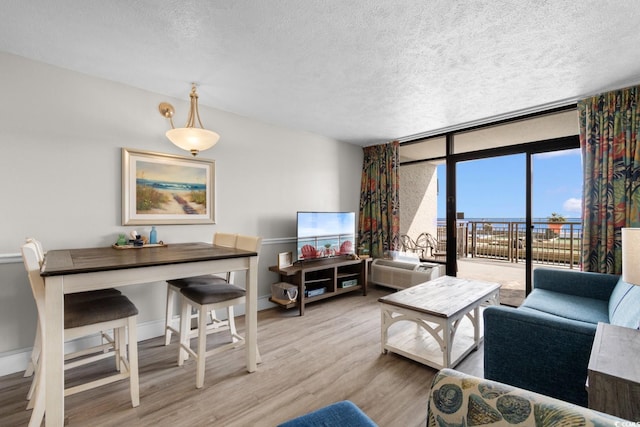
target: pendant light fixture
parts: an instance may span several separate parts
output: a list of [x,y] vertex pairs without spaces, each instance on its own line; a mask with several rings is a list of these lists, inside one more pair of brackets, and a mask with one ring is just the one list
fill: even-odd
[[[199,115],[198,106],[198,95],[196,91],[196,84],[193,82],[190,97],[190,108],[186,125],[182,128],[175,128],[173,121],[173,117],[175,113],[174,107],[169,103],[163,102],[159,104],[159,110],[162,115],[170,121],[171,129],[166,132],[167,138],[174,144],[180,148],[190,152],[194,157],[201,151],[206,150],[214,146],[220,138],[219,134],[209,130],[204,129]],[[196,118],[198,123],[200,127],[196,127]]]

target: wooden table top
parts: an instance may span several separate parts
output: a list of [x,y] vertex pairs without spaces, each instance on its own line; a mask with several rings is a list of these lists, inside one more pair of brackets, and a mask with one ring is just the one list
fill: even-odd
[[475,280],[444,276],[403,290],[380,298],[379,302],[409,309],[438,317],[448,318],[466,310],[486,298],[500,288],[500,284]]
[[145,247],[123,250],[110,247],[58,250],[52,250],[47,252],[41,272],[41,276],[51,276],[83,273],[141,267],[184,263],[198,261],[205,261],[256,256],[258,253],[238,249],[218,246],[206,243],[180,243],[157,247]]

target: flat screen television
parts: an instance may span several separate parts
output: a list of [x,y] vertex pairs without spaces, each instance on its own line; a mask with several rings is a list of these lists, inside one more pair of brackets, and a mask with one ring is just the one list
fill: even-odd
[[302,261],[354,254],[355,242],[355,212],[317,212],[297,211],[297,260]]

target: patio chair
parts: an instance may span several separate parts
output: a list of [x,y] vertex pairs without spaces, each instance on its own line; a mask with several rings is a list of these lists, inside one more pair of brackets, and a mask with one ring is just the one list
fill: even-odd
[[402,234],[401,236],[400,234],[400,246],[402,251],[405,252],[415,252],[416,247],[415,243],[411,238],[411,237],[406,234]]
[[429,256],[434,257],[434,251],[438,246],[438,242],[431,234],[427,232],[423,232],[416,238],[415,245],[415,251],[421,253],[421,258],[425,258],[427,250],[429,250]]

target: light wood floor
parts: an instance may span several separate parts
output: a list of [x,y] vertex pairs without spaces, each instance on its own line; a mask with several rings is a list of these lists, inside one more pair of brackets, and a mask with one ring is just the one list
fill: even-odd
[[[431,381],[436,371],[397,355],[380,353],[380,316],[377,298],[392,292],[386,288],[371,286],[367,297],[353,293],[307,305],[304,317],[299,317],[295,310],[272,309],[260,312],[258,318],[258,339],[263,362],[253,374],[245,372],[244,349],[238,349],[208,360],[204,388],[197,390],[195,386],[195,366],[192,359],[181,368],[176,365],[177,343],[165,347],[160,337],[139,343],[140,385],[140,405],[137,409],[130,406],[128,382],[124,381],[65,398],[65,424],[72,426],[270,426],[346,398],[353,401],[380,426],[412,427],[425,425],[427,399]],[[16,373],[0,378],[0,426],[26,426],[30,413],[25,408],[30,379]],[[471,353],[456,369],[482,377],[482,346],[479,351]],[[83,367],[77,372],[67,373],[68,383],[86,376],[91,368]],[[104,362],[99,368],[111,369],[111,360]],[[215,346],[215,338],[210,335],[210,344]],[[238,323],[242,330],[242,317]]]

